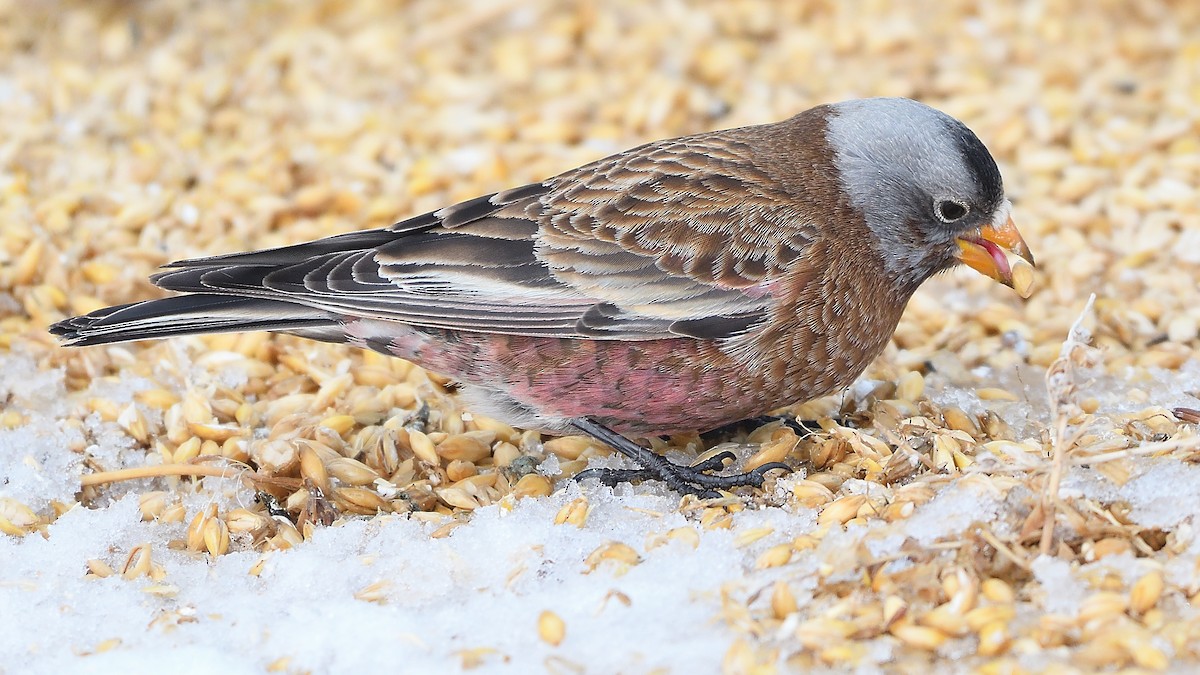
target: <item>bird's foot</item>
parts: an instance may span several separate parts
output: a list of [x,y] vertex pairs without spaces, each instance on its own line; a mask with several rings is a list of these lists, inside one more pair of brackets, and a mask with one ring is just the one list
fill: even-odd
[[721,469],[725,461],[735,459],[733,453],[725,451],[691,466],[673,462],[590,419],[585,418],[572,422],[574,426],[589,435],[609,445],[639,464],[641,469],[589,469],[577,475],[576,480],[595,478],[605,485],[614,486],[620,483],[644,480],[658,480],[666,483],[675,491],[684,494],[694,494],[704,498],[713,498],[721,496],[715,490],[746,486],[761,487],[767,472],[778,469],[791,472],[791,468],[780,462],[767,463],[749,472],[730,475],[715,475],[709,472]]

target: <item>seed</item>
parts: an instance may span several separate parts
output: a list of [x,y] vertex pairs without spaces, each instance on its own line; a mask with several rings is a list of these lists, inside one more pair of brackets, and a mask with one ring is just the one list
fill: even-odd
[[1156,570],[1144,575],[1133,584],[1130,591],[1130,609],[1137,614],[1143,614],[1155,607],[1161,596],[1164,589],[1164,581],[1162,573]]
[[917,371],[910,371],[904,375],[898,380],[896,388],[896,398],[904,401],[913,402],[917,401],[924,393],[925,385],[923,375]]
[[710,507],[705,509],[701,512],[699,520],[701,527],[708,530],[725,529],[731,529],[733,521],[730,512],[723,508],[717,507]]
[[145,417],[134,403],[130,403],[121,412],[118,416],[116,421],[129,435],[140,443],[146,443],[149,435],[148,423]]
[[409,444],[416,458],[421,461],[434,466],[440,465],[440,458],[437,453],[433,443],[426,434],[418,430],[412,429],[408,429],[408,438]]
[[202,442],[200,438],[195,436],[191,436],[177,447],[170,460],[176,463],[184,463],[189,462],[199,456],[201,451]]
[[798,604],[795,597],[787,583],[781,580],[775,582],[771,596],[771,606],[774,617],[781,620],[798,611]]
[[142,587],[141,591],[148,594],[166,597],[173,597],[179,593],[179,588],[176,586],[168,584],[154,584],[143,588]]
[[[10,270],[9,286],[25,286],[33,282],[46,246],[41,239],[34,239],[25,249]],[[83,269],[84,275],[87,276],[87,270]]]
[[790,543],[773,546],[762,553],[756,561],[755,565],[756,569],[765,569],[777,567],[787,564],[791,560],[794,549]]
[[456,482],[473,476],[478,475],[477,467],[471,462],[457,459],[449,462],[446,467],[446,472],[449,479]]
[[436,446],[436,453],[441,457],[447,460],[460,460],[477,463],[491,455],[491,444],[495,437],[495,433],[490,431],[471,431],[452,436]]
[[139,507],[143,521],[151,521],[161,514],[165,508],[167,503],[167,493],[164,491],[153,491],[140,495],[139,500]]
[[885,599],[883,607],[883,628],[888,629],[907,615],[908,603],[900,597],[895,595],[890,595]]
[[813,480],[806,479],[794,483],[792,487],[792,492],[798,503],[803,506],[811,508],[815,508],[834,500],[834,494],[831,490],[820,483]]
[[977,632],[983,631],[983,627],[995,622],[1006,623],[1013,620],[1017,610],[1011,605],[1002,605],[990,604],[975,608],[968,612],[964,618],[967,623],[967,627]]
[[582,529],[590,510],[590,506],[586,497],[580,497],[573,500],[561,508],[556,515],[554,521],[555,525],[570,524]]
[[545,450],[554,454],[563,459],[570,460],[574,460],[579,458],[586,449],[596,447],[596,442],[589,437],[579,436],[563,436],[549,440],[544,443]]
[[216,517],[216,512],[217,508],[215,504],[210,504],[204,509],[198,512],[189,524],[186,535],[186,545],[189,550],[197,551],[201,551],[205,549],[205,532],[209,521]]
[[120,414],[121,410],[115,402],[109,399],[101,398],[92,398],[87,400],[86,405],[89,410],[100,415],[101,419],[107,422],[112,422],[116,421]]
[[124,579],[131,580],[149,573],[151,566],[151,545],[147,543],[136,546],[132,549],[124,564],[121,574]]
[[1107,591],[1103,591],[1092,594],[1082,602],[1078,616],[1078,621],[1081,625],[1094,621],[1107,621],[1115,618],[1125,612],[1129,600],[1122,594]]
[[1096,560],[1111,555],[1126,553],[1131,550],[1131,545],[1129,541],[1125,539],[1114,537],[1108,537],[1095,542],[1092,548],[1090,560]]
[[369,485],[382,477],[370,467],[362,462],[348,457],[338,456],[325,463],[325,468],[329,474],[345,484],[354,486]]
[[495,444],[492,451],[493,463],[496,468],[505,468],[509,466],[518,458],[522,456],[519,448],[509,442],[502,441]]
[[232,438],[243,435],[247,432],[235,424],[219,424],[204,422],[188,422],[188,431],[196,437],[205,441],[211,441],[215,443],[222,443]]
[[1018,259],[1013,262],[1011,269],[1012,288],[1023,298],[1027,298],[1031,297],[1034,280],[1034,274],[1032,266],[1024,260]]
[[[297,448],[293,443],[283,440],[253,441],[250,447],[250,455],[262,470],[272,474],[293,475],[292,472],[299,462],[299,454]],[[199,439],[197,439],[196,449],[198,454],[199,446]]]
[[252,576],[257,577],[261,575],[270,556],[270,554],[264,554],[249,568],[247,573]]
[[324,463],[321,459],[312,443],[306,443],[299,448],[299,455],[301,476],[307,479],[323,491],[329,490],[329,477]]
[[380,604],[386,604],[390,592],[393,586],[392,582],[388,580],[380,580],[366,586],[355,593],[353,597],[358,600]]
[[537,625],[539,636],[541,640],[553,646],[559,646],[565,637],[565,622],[555,613],[546,609],[539,615]]
[[473,510],[482,506],[475,497],[465,489],[458,487],[449,487],[447,488],[435,488],[434,492],[440,500],[451,506],[467,510]]
[[976,653],[982,656],[994,656],[1004,652],[1010,641],[1007,624],[999,621],[993,621],[983,626],[979,631],[979,645]]
[[34,530],[40,521],[35,512],[24,504],[12,498],[0,497],[0,532],[14,536],[20,537]]
[[175,523],[182,522],[186,516],[186,509],[182,503],[177,502],[168,505],[158,517],[158,521],[162,523]]
[[333,431],[340,436],[344,436],[349,431],[356,425],[356,421],[354,417],[344,414],[328,416],[321,420],[318,424]]
[[270,519],[266,516],[244,508],[232,509],[227,513],[224,520],[230,532],[235,533],[256,532],[265,528],[270,524]]
[[642,559],[633,548],[621,542],[607,542],[596,549],[584,559],[587,572],[594,571],[599,565],[607,561],[615,563],[617,567],[617,574],[621,574],[629,568],[640,563]]
[[979,435],[979,430],[974,420],[959,408],[951,407],[942,410],[943,419],[947,427],[954,430],[962,431],[974,436]]
[[774,462],[782,462],[798,445],[800,441],[793,435],[789,435],[786,439],[764,444],[760,450],[748,459],[744,467],[744,471],[752,471],[766,464]]
[[519,497],[544,497],[552,494],[552,487],[550,482],[545,476],[530,473],[519,479],[512,492]]
[[961,636],[966,634],[969,628],[962,613],[958,611],[949,602],[936,607],[919,617],[918,622],[923,625],[935,628],[944,633],[951,636]]
[[435,539],[439,539],[447,537],[455,529],[465,524],[463,521],[456,520],[445,524],[434,531],[430,534],[430,538]]
[[115,571],[105,562],[99,559],[89,559],[86,564],[90,575],[100,578],[106,578],[115,574]]
[[867,497],[863,495],[849,495],[838,499],[826,505],[819,515],[817,521],[818,525],[834,523],[844,524],[858,515],[858,511],[867,501]]
[[699,534],[697,530],[691,527],[685,526],[681,526],[668,531],[666,535],[668,539],[676,541],[682,541],[688,544],[693,548],[697,548],[699,544]]
[[230,542],[229,529],[224,520],[215,517],[208,520],[205,525],[203,535],[204,545],[209,554],[214,557],[227,553],[229,548]]
[[976,395],[982,400],[1018,401],[1018,396],[1004,389],[989,387],[976,389]]
[[520,436],[513,427],[505,423],[486,416],[478,415],[473,415],[472,420],[472,424],[477,430],[493,432],[495,438],[500,439],[510,444]]
[[191,390],[186,393],[181,405],[181,410],[184,421],[190,424],[211,424],[213,420],[213,415],[210,402],[195,390]]
[[766,525],[765,527],[751,528],[740,531],[734,538],[734,545],[739,548],[747,546],[773,533],[776,529]]
[[[333,496],[339,508],[343,510],[350,511],[363,515],[373,515],[381,512],[385,513],[391,511],[391,504],[375,491],[361,487],[344,487],[333,490]],[[472,500],[472,508],[476,508],[478,504]]]
[[934,651],[947,641],[948,636],[940,631],[933,628],[900,622],[891,627],[888,631],[906,645],[926,651]]
[[990,601],[995,603],[1008,604],[1015,602],[1015,594],[1011,586],[1002,580],[997,578],[990,578],[983,581],[981,585],[981,591],[985,598]]
[[910,501],[904,501],[902,502],[894,502],[886,506],[883,511],[882,516],[885,521],[892,522],[907,518],[915,511],[915,503]]

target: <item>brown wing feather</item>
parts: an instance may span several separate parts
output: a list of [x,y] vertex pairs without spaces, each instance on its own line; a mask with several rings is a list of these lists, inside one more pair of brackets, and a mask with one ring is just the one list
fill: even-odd
[[817,237],[814,225],[801,218],[790,195],[755,163],[756,127],[653,143],[594,162],[546,181],[470,200],[379,230],[335,237],[290,247],[174,263],[154,281],[175,290],[280,299],[344,315],[394,319],[417,326],[543,336],[645,339],[679,336],[718,338],[741,334],[767,313],[770,283]]

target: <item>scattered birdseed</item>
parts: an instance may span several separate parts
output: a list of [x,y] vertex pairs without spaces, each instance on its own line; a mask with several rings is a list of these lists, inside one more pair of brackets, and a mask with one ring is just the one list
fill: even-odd
[[[0,3],[0,109],[6,124],[0,151],[0,470],[0,535],[32,550],[76,505],[98,510],[131,491],[138,537],[64,562],[73,575],[136,588],[140,602],[182,603],[200,575],[166,575],[168,555],[270,586],[287,560],[272,551],[306,547],[323,529],[411,520],[440,545],[452,543],[470,522],[561,498],[542,520],[560,537],[588,537],[620,523],[601,494],[561,495],[570,476],[611,453],[591,439],[518,429],[465,407],[445,378],[380,354],[269,334],[219,335],[82,350],[60,350],[44,329],[65,316],[152,295],[146,276],[167,260],[289,243],[370,227],[547,176],[650,139],[779,120],[821,102],[868,95],[914,96],[966,121],[995,155],[1039,270],[1013,260],[1013,294],[967,271],[935,277],[913,297],[889,348],[852,390],[787,409],[815,429],[807,436],[775,423],[726,439],[740,471],[782,460],[800,471],[708,505],[687,500],[654,516],[657,527],[629,543],[593,541],[574,560],[538,561],[519,581],[554,563],[552,578],[630,579],[666,556],[735,550],[719,581],[672,576],[657,583],[688,585],[725,632],[726,671],[960,668],[992,673],[1099,668],[1195,670],[1200,651],[1191,464],[1197,460],[1200,237],[1200,6],[1196,3],[944,3],[926,16],[905,3],[488,3],[318,3],[300,12],[290,3],[154,3]],[[570,671],[565,604],[539,616],[533,646],[558,645],[548,670]],[[406,606],[401,575],[351,589],[368,610]],[[145,638],[96,636],[63,652],[117,655]],[[455,643],[464,669],[521,656]],[[651,440],[656,450],[690,458],[707,449],[691,435]],[[289,654],[255,659],[274,671],[332,668]],[[650,671],[654,665],[626,660],[611,670]],[[642,595],[607,606],[636,610]]]

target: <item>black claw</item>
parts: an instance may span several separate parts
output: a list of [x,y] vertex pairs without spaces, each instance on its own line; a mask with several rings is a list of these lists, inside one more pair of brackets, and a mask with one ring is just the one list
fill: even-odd
[[614,448],[643,467],[636,469],[588,469],[576,475],[575,480],[594,478],[611,487],[620,483],[644,480],[659,480],[665,482],[675,491],[684,494],[693,494],[705,499],[719,497],[718,489],[728,489],[743,486],[761,487],[767,472],[777,469],[792,471],[787,465],[777,462],[766,464],[749,472],[725,476],[706,473],[723,467],[724,460],[736,458],[732,452],[724,451],[692,466],[683,465],[672,462],[648,449],[637,444],[593,420],[585,418],[572,422],[573,426]]
[[700,472],[720,469],[724,467],[725,460],[736,460],[736,455],[730,451],[724,451],[712,457],[708,458],[701,462],[691,465],[690,468]]

